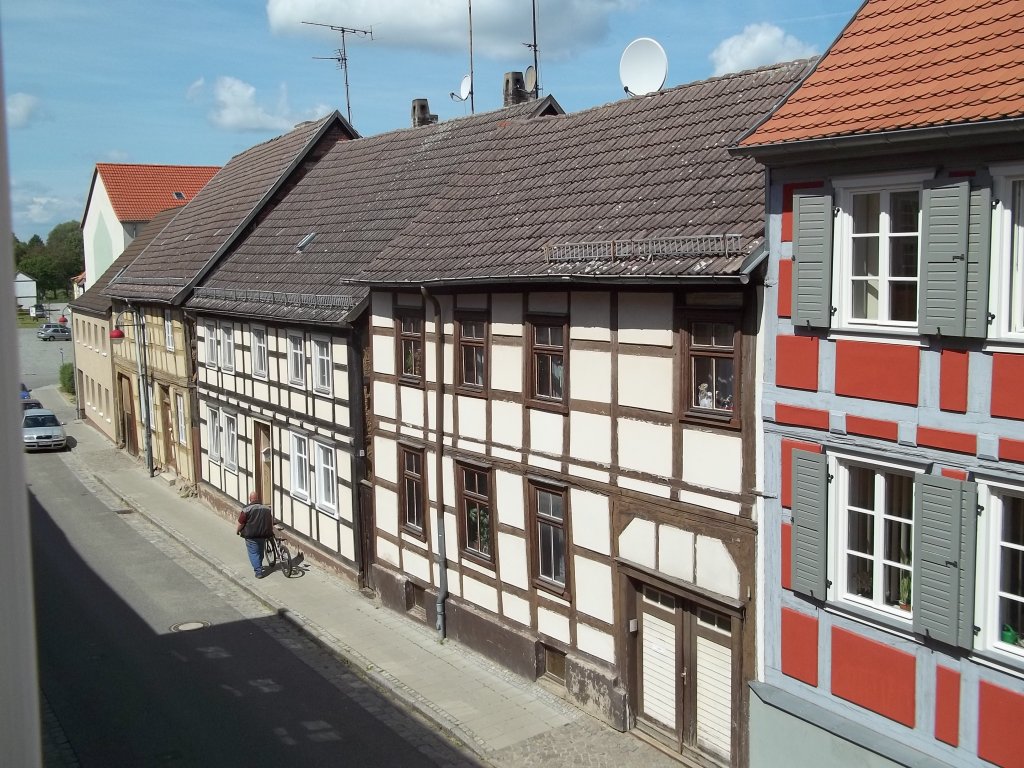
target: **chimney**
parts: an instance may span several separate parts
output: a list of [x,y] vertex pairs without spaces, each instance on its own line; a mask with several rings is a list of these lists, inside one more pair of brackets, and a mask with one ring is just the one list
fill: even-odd
[[414,99],[412,102],[411,115],[412,127],[417,127],[434,124],[439,120],[437,114],[430,114],[429,110],[428,99],[423,99]]
[[530,100],[532,95],[526,90],[524,76],[522,72],[507,72],[504,76],[503,102],[506,107],[524,102]]

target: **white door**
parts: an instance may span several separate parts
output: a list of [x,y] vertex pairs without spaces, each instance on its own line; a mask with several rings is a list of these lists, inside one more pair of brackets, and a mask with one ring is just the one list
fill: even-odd
[[650,587],[644,587],[641,593],[640,630],[640,700],[639,715],[673,735],[678,732],[678,654],[679,642],[676,612],[676,601],[673,596]]

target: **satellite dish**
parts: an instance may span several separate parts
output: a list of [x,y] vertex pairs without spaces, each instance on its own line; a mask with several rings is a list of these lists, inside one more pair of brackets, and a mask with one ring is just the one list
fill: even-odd
[[469,98],[472,90],[472,83],[470,75],[467,74],[461,81],[460,90],[460,99],[464,101]]
[[645,37],[634,40],[625,48],[620,61],[620,79],[626,92],[631,95],[641,96],[656,92],[664,85],[667,75],[668,58],[661,45],[654,39]]
[[531,94],[535,91],[537,83],[537,78],[535,66],[529,65],[525,71],[524,80],[525,90]]

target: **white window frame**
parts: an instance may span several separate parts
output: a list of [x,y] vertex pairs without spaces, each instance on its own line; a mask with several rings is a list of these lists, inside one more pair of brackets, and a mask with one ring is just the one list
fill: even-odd
[[226,469],[233,472],[237,472],[238,464],[238,443],[237,416],[226,411],[222,413],[224,426],[223,427],[223,464]]
[[336,516],[338,495],[337,484],[337,467],[334,446],[314,440],[313,444],[314,458],[315,496],[317,509]]
[[[995,654],[1019,664],[1024,664],[1024,646],[1008,644],[1001,639],[1001,627],[999,623],[1000,570],[1000,547],[1002,527],[1003,497],[1011,496],[1024,499],[1024,487],[992,480],[978,481],[979,505],[982,509],[978,530],[977,563],[977,576],[975,588],[975,614],[974,623],[981,628],[975,639],[975,648]],[[1024,627],[1016,628],[1021,635],[1024,642]]]
[[252,374],[254,378],[264,379],[268,379],[268,360],[267,329],[263,327],[253,326],[250,333],[252,345]]
[[148,403],[149,429],[152,434],[156,434],[158,431],[156,421],[156,414],[157,410],[155,406],[155,388],[152,384],[147,385],[148,399]]
[[331,394],[333,385],[333,367],[332,346],[329,339],[313,337],[312,341],[313,359],[314,391],[325,394]]
[[[873,578],[876,594],[870,599],[847,592],[847,548],[848,526],[847,506],[849,475],[849,467],[854,465],[875,472],[890,472],[905,475],[911,483],[912,493],[911,498],[910,539],[913,544],[917,487],[914,483],[916,475],[924,471],[923,467],[869,459],[859,456],[830,453],[828,457],[828,472],[832,479],[829,485],[828,538],[827,579],[832,583],[828,588],[828,600],[836,604],[854,606],[861,610],[888,617],[911,626],[913,615],[913,583],[911,587],[911,609],[907,611],[884,603],[881,596],[884,582],[882,577],[884,561],[884,515],[882,491],[876,487],[876,493],[873,560],[874,564]],[[910,563],[906,564],[909,574],[913,576],[913,551]]]
[[187,445],[187,430],[184,397],[181,393],[175,393],[177,436],[179,444],[183,445]]
[[173,322],[170,310],[164,310],[164,324],[165,346],[168,351],[174,351],[175,347],[174,340],[174,331]]
[[216,324],[210,320],[205,323],[205,345],[206,367],[210,369],[217,369],[219,366],[219,335]]
[[207,411],[207,430],[208,454],[211,461],[216,462],[221,462],[221,440],[220,409],[208,406]]
[[306,362],[305,341],[303,334],[287,333],[287,340],[288,350],[287,354],[288,372],[288,379],[290,386],[305,387]]
[[[1024,341],[1024,163],[990,165],[993,182],[993,199],[990,268],[990,310],[996,319],[989,327],[989,338]],[[1014,183],[1020,184],[1020,192],[1015,206]],[[1019,235],[1015,240],[1013,223],[1015,218],[1020,222],[1017,229]]]
[[290,461],[291,481],[290,492],[292,496],[303,501],[309,501],[310,497],[309,480],[310,475],[309,454],[309,439],[304,435],[292,432],[290,436]]
[[234,329],[232,323],[227,323],[220,326],[221,340],[220,359],[221,369],[226,372],[234,372]]

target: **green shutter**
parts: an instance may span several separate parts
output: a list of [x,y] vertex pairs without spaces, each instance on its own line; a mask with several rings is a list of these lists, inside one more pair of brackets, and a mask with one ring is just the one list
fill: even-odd
[[821,600],[826,599],[827,501],[827,487],[828,479],[826,458],[824,454],[795,450],[792,453],[792,505],[793,525],[792,548],[792,587],[795,592]]
[[794,260],[792,320],[798,326],[830,328],[832,311],[831,300],[831,278],[833,251],[833,200],[831,194],[804,194],[799,192],[794,195],[793,206]]
[[919,292],[919,331],[923,334],[937,334],[960,337],[964,334],[966,295],[966,265],[969,201],[969,185],[967,180],[955,183],[924,188],[922,196],[921,270]]
[[974,548],[977,502],[976,485],[940,476],[918,475],[915,482],[915,499],[912,606],[914,631],[949,644],[970,646],[973,629]]
[[991,236],[991,190],[987,186],[970,191],[970,207],[968,232],[965,325],[965,336],[973,338],[987,338],[989,324],[988,305],[990,270]]

